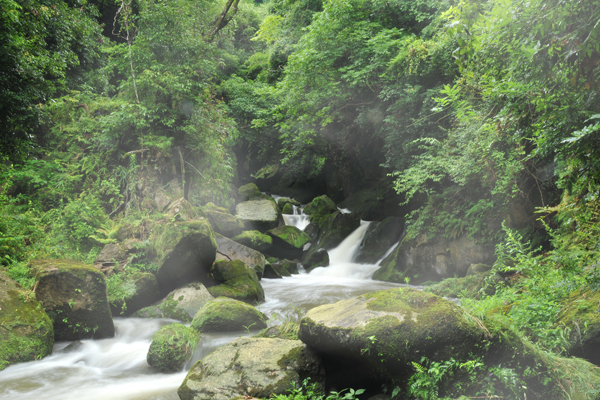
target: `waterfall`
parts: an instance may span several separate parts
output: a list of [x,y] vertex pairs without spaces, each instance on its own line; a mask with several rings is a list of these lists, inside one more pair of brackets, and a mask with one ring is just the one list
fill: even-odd
[[310,223],[310,216],[303,213],[303,210],[299,207],[293,205],[293,215],[285,214],[282,215],[285,223],[287,225],[295,226],[301,230],[304,230]]

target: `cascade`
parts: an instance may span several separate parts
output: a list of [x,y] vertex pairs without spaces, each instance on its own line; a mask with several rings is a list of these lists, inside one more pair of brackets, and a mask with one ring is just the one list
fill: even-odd
[[310,216],[305,214],[301,208],[293,205],[293,215],[285,214],[282,215],[285,223],[287,225],[295,226],[301,230],[304,230],[310,223]]

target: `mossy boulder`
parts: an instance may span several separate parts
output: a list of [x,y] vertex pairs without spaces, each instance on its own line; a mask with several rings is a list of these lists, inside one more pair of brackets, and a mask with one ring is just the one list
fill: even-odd
[[304,231],[314,231],[318,239],[312,242],[317,243],[312,247],[316,249],[323,248],[329,250],[337,246],[347,237],[360,226],[360,219],[353,214],[342,213],[338,211],[332,214],[321,216],[311,216],[311,223]]
[[132,316],[143,318],[168,318],[180,320],[186,322],[190,322],[194,316],[205,304],[214,299],[205,286],[200,282],[192,282],[171,292],[163,299],[158,303],[135,312]]
[[281,324],[269,327],[263,330],[253,337],[275,338],[293,340],[299,340],[298,335],[299,325],[297,322],[289,321],[289,320]]
[[120,270],[127,262],[128,258],[128,254],[126,250],[120,245],[115,243],[111,243],[104,246],[102,250],[96,258],[94,262],[94,267],[98,269],[106,272],[109,268],[113,270]]
[[313,199],[310,203],[305,206],[303,210],[305,214],[313,216],[320,216],[330,214],[338,211],[336,206],[334,202],[326,195],[322,195]]
[[265,268],[263,274],[263,278],[270,279],[280,279],[283,277],[282,276],[276,267],[273,266],[278,265],[275,263],[271,264],[269,263],[265,265]]
[[54,341],[54,335],[52,322],[32,293],[27,293],[15,282],[6,275],[0,271],[0,370],[12,364],[36,360],[51,354]]
[[557,321],[557,326],[565,326],[570,328],[570,341],[571,345],[568,351],[570,355],[578,357],[584,358],[597,365],[600,365],[600,291],[593,292],[589,290],[583,292],[578,289],[573,292],[567,300]]
[[271,199],[266,199],[250,200],[242,202],[236,205],[236,217],[243,222],[246,229],[249,230],[256,230],[263,232],[278,226],[281,217],[281,213],[275,202]]
[[487,333],[475,321],[466,317],[464,312],[454,303],[439,297],[409,288],[398,288],[371,293],[311,309],[301,321],[299,333],[299,338],[311,348],[324,356],[330,364],[338,364],[345,367],[339,373],[353,379],[360,376],[383,377],[390,379],[406,378],[413,373],[411,362],[419,362],[423,356],[435,361],[446,360],[452,357],[459,359],[466,358],[484,338]]
[[273,246],[266,252],[270,255],[281,258],[300,258],[303,252],[303,249],[306,244],[310,242],[310,237],[298,228],[294,226],[285,225],[270,230],[266,233],[273,239]]
[[291,203],[287,203],[283,206],[282,210],[282,214],[294,215],[293,205]]
[[395,217],[386,217],[383,221],[371,224],[367,230],[359,248],[356,258],[356,262],[361,263],[368,263],[373,264],[380,260],[391,247],[399,241],[404,229],[404,222],[401,218]]
[[275,264],[270,264],[271,268],[281,277],[288,277],[292,275],[290,271],[286,268],[286,266],[280,263],[273,263]]
[[259,278],[261,277],[266,261],[265,256],[260,252],[237,242],[233,240],[217,234],[216,239],[218,248],[216,260],[241,260],[249,267],[254,270]]
[[182,197],[178,199],[171,202],[168,206],[164,211],[165,215],[169,220],[184,221],[192,221],[198,218],[198,214],[195,208],[187,201]]
[[488,272],[492,269],[492,266],[488,264],[478,263],[476,264],[471,264],[468,268],[466,275],[467,276],[475,275],[480,274],[484,274]]
[[161,298],[157,280],[154,274],[150,273],[139,272],[129,275],[122,279],[121,284],[118,286],[119,290],[113,293],[109,292],[108,297],[112,315],[115,316],[129,316],[135,312],[156,302]]
[[269,249],[272,245],[272,238],[268,235],[267,235],[255,230],[250,230],[242,232],[242,233],[231,238],[234,241],[259,252],[264,252]]
[[229,260],[217,260],[213,265],[210,271],[209,276],[216,285],[208,287],[208,291],[215,297],[224,296],[252,304],[264,301],[264,291],[259,281],[255,271],[247,266],[243,261],[239,260],[227,261]]
[[198,312],[192,320],[191,327],[199,332],[222,332],[241,331],[247,329],[262,329],[266,327],[266,316],[259,311],[254,307],[244,302],[229,298],[223,297],[219,297],[209,302],[203,307]]
[[148,364],[162,372],[180,372],[191,358],[198,342],[200,338],[198,333],[194,330],[179,323],[174,323],[161,327],[154,335],[147,354],[147,360]]
[[301,207],[301,203],[299,201],[289,198],[282,197],[277,200],[277,204],[279,208],[283,210],[286,206],[288,203],[291,206]]
[[260,398],[268,398],[274,395],[287,394],[292,384],[299,388],[304,378],[311,378],[311,382],[324,386],[324,374],[319,358],[300,341],[269,338],[247,338],[243,337],[235,340],[219,348],[198,362],[191,368],[182,384],[177,391],[181,400],[229,400],[239,396],[245,398],[249,396]]
[[329,265],[330,261],[328,252],[322,248],[320,248],[315,251],[311,252],[307,252],[307,254],[302,261],[302,263],[306,271],[309,272],[313,269],[319,267],[325,267]]
[[41,275],[36,292],[37,297],[53,322],[55,340],[76,340],[93,338],[97,339],[110,337],[114,336],[114,326],[108,302],[106,284],[104,275],[94,267],[70,260],[34,260],[31,264],[33,268],[39,269]]
[[205,207],[205,213],[208,220],[209,220],[214,231],[227,237],[231,237],[241,234],[244,228],[244,223],[236,217],[231,214],[224,208],[214,206],[212,203],[208,203]]
[[[422,291],[433,294],[438,296],[450,298],[458,298],[459,296],[467,298],[477,299],[487,295],[491,295],[495,294],[494,283],[499,283],[489,274],[477,274],[471,275],[461,278],[448,278],[442,281],[426,287]],[[493,280],[490,285],[487,285],[486,280]]]
[[275,202],[275,200],[270,196],[264,194],[260,192],[259,188],[253,183],[249,183],[242,186],[238,189],[238,198],[240,202],[244,202],[250,200],[265,200],[263,199],[269,200]]
[[161,294],[165,296],[171,291],[190,282],[197,281],[206,282],[206,276],[216,257],[217,244],[210,224],[205,220],[198,221],[171,223],[156,227],[157,233],[154,240],[158,261],[157,278]]

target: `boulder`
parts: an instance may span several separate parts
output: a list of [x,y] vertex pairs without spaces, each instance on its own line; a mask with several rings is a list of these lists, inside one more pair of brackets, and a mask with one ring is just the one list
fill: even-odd
[[232,237],[242,233],[244,226],[243,222],[231,214],[224,208],[215,206],[213,203],[208,203],[205,207],[205,213],[207,218],[210,222],[212,227],[215,232],[228,237]]
[[196,363],[189,371],[184,381],[177,391],[181,400],[228,400],[239,396],[244,398],[248,396],[262,398],[268,398],[274,395],[281,395],[288,392],[292,384],[298,388],[306,377],[323,386],[324,380],[323,370],[319,358],[300,341],[294,340],[263,338],[251,338],[241,337],[215,350],[215,351]]
[[161,327],[154,335],[147,354],[147,360],[148,364],[162,372],[177,372],[181,371],[192,356],[200,337],[196,331],[179,323],[174,323]]
[[254,270],[259,278],[261,277],[266,261],[265,257],[262,253],[244,245],[220,235],[216,235],[216,240],[218,248],[216,260],[241,260],[249,267]]
[[126,250],[117,244],[112,243],[104,246],[104,247],[100,253],[96,258],[94,262],[94,267],[104,272],[105,274],[109,271],[117,270],[117,271],[121,270],[123,266],[127,263],[128,259],[128,254]]
[[[460,296],[463,298],[479,299],[484,296],[489,295],[493,295],[495,292],[495,285],[493,284],[499,283],[500,277],[495,278],[489,274],[479,274],[471,275],[461,278],[448,278],[438,283],[433,284],[424,288],[423,291],[443,297],[452,298],[457,298]],[[494,280],[490,286],[486,285],[486,279]]]
[[264,252],[269,249],[272,245],[272,238],[268,235],[267,235],[255,230],[248,230],[250,231],[245,231],[240,234],[236,236],[231,238],[234,241],[259,252]]
[[229,260],[216,260],[210,271],[209,276],[216,285],[208,287],[208,291],[215,297],[225,296],[252,304],[264,301],[264,291],[259,281],[255,271],[247,266],[243,261],[239,260],[227,261]]
[[274,202],[274,199],[270,196],[264,194],[260,192],[259,188],[253,183],[249,183],[242,186],[238,189],[238,198],[240,202],[244,202],[250,200],[262,200],[266,199]]
[[303,249],[306,244],[310,242],[310,237],[305,233],[296,227],[294,226],[285,225],[267,231],[267,233],[273,240],[273,246],[268,250],[268,254],[280,258],[300,258],[303,252]]
[[[282,277],[286,276],[287,277],[291,276],[291,272],[283,265],[280,263],[275,263],[273,264],[269,264],[271,269],[275,272],[274,276],[264,276],[267,278],[273,278]],[[271,275],[270,271],[268,275]]]
[[200,282],[192,282],[171,292],[159,303],[136,312],[133,316],[144,318],[170,318],[179,320],[189,322],[204,305],[214,298],[208,291],[204,285]]
[[[319,238],[315,241],[315,250],[319,248],[324,248],[328,250],[335,248],[347,237],[360,226],[360,220],[353,214],[342,213],[338,211],[332,214],[317,217],[311,216],[311,223],[304,231],[316,231],[316,236]],[[314,227],[309,230],[312,225]]]
[[302,263],[306,271],[309,272],[313,269],[319,267],[325,267],[329,265],[330,261],[328,252],[323,248],[319,248],[312,252],[309,251],[302,261]]
[[491,270],[493,266],[486,264],[479,263],[477,264],[471,264],[468,268],[466,275],[467,276],[475,275],[479,274],[483,274]]
[[36,360],[51,354],[54,341],[54,334],[51,320],[32,294],[27,295],[17,283],[0,271],[0,370],[12,364]]
[[[115,316],[129,316],[135,312],[158,301],[161,297],[156,277],[151,273],[138,272],[124,277],[121,281],[118,289],[113,292],[109,290],[108,297],[112,315]],[[114,277],[110,279],[119,279]]]
[[291,260],[285,259],[277,262],[291,274],[299,274],[299,260],[297,259]]
[[493,264],[495,257],[493,244],[485,244],[478,243],[471,239],[465,234],[455,239],[447,239],[439,235],[431,239],[425,233],[414,239],[404,241],[384,260],[380,263],[381,267],[375,273],[372,279],[395,282],[402,282],[405,277],[409,277],[411,284],[419,284],[426,281],[437,281],[451,277],[465,277],[470,265],[480,263]]
[[348,388],[354,379],[359,383],[363,378],[380,379],[403,379],[412,374],[411,362],[419,362],[423,356],[431,360],[464,359],[473,351],[475,346],[484,340],[486,333],[474,320],[466,317],[464,312],[455,304],[439,297],[409,288],[397,288],[368,294],[311,309],[301,321],[298,337],[312,349],[321,354],[329,365],[336,365],[336,375],[348,377]]
[[258,200],[250,200],[237,204],[236,209],[236,217],[243,222],[246,229],[251,230],[256,230],[263,232],[278,226],[281,216],[281,214],[275,202],[271,199],[260,199]]
[[290,204],[292,206],[301,207],[301,203],[299,201],[289,198],[282,197],[277,200],[277,204],[279,208],[283,210],[286,206],[288,204]]
[[395,217],[386,217],[383,221],[371,224],[367,230],[359,248],[358,253],[355,259],[357,263],[364,263],[373,264],[380,260],[391,247],[399,241],[404,230],[404,222],[401,218]]
[[265,269],[263,274],[263,278],[270,279],[280,279],[283,277],[273,265],[277,265],[276,263],[272,264],[268,263],[267,265],[266,263]]
[[199,281],[206,283],[208,273],[216,256],[217,245],[210,224],[205,220],[197,220],[199,221],[170,223],[156,228],[158,232],[154,239],[158,262],[158,267],[156,275],[161,293],[164,297],[171,291],[190,282]]
[[114,326],[108,302],[105,278],[103,274],[92,266],[69,260],[35,260],[31,263],[34,268],[39,269],[41,275],[36,292],[36,296],[45,309],[53,323],[55,340],[76,340],[93,338],[97,339],[110,337],[114,336]]
[[180,221],[190,221],[194,220],[198,218],[198,214],[192,205],[182,197],[170,203],[164,211],[164,215],[171,220]]
[[282,214],[284,214],[293,215],[294,213],[293,209],[293,205],[291,203],[287,203],[283,206],[282,210]]
[[305,206],[303,210],[305,214],[313,216],[321,216],[330,214],[336,212],[338,210],[334,202],[326,195],[322,195],[313,199],[309,204]]
[[229,298],[223,297],[219,297],[207,303],[198,312],[192,320],[191,327],[199,332],[224,332],[239,331],[247,329],[261,329],[266,328],[266,316],[251,305],[244,302]]

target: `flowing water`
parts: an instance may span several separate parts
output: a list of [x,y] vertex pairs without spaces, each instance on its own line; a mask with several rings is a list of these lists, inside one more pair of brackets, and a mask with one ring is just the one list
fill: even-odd
[[[175,321],[164,319],[115,318],[116,334],[114,338],[98,340],[85,340],[71,344],[64,342],[55,344],[53,354],[41,360],[11,366],[0,372],[0,399],[39,400],[178,400],[177,389],[185,378],[186,370],[172,374],[157,373],[146,363],[146,356],[153,335],[161,326]],[[279,279],[263,279],[261,283],[265,291],[266,301],[258,307],[271,318],[270,324],[274,325],[286,318],[296,318],[313,307],[360,295],[368,292],[396,287],[401,285],[370,280],[379,264],[355,264],[353,260],[369,223],[363,221],[360,226],[336,248],[329,251],[331,266],[317,268],[310,272]],[[219,346],[247,333],[243,331],[224,334],[205,334],[187,368]],[[308,218],[299,213],[289,223],[304,228],[308,223]]]

